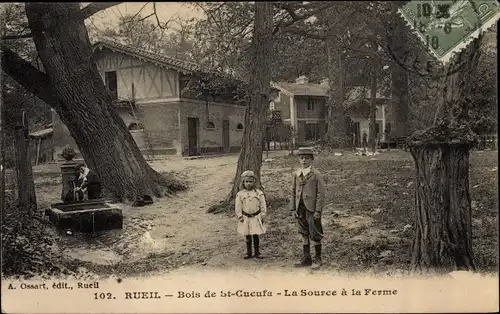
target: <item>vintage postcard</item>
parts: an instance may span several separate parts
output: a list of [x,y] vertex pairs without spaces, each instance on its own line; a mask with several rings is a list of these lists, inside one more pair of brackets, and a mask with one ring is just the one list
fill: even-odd
[[402,313],[498,312],[499,308],[498,199],[497,40],[498,2],[485,0],[435,1],[405,1],[125,2],[6,3],[0,5],[0,110],[0,189],[2,282],[1,307],[4,313]]

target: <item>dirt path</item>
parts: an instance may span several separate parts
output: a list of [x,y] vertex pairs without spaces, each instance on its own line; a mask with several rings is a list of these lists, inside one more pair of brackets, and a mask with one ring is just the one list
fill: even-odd
[[[175,266],[190,265],[222,268],[240,264],[241,256],[244,252],[244,242],[236,232],[236,221],[233,215],[217,214],[207,214],[206,210],[212,205],[223,199],[229,191],[234,175],[238,156],[233,155],[214,158],[188,160],[175,157],[150,162],[156,171],[175,171],[188,181],[189,189],[171,198],[158,199],[153,205],[141,208],[123,207],[124,219],[124,230],[106,232],[89,239],[81,235],[68,235],[61,238],[59,246],[65,255],[75,259],[96,264],[112,266],[119,264],[128,264],[140,260],[167,257],[175,261]],[[42,193],[47,202],[59,195],[47,189]],[[271,157],[285,153],[270,153]],[[263,170],[269,167],[264,163]]]
[[[184,160],[174,166],[179,169],[171,169],[184,173],[191,185],[188,192],[180,194],[175,198],[158,202],[152,211],[163,210],[170,210],[171,214],[158,213],[155,225],[151,231],[151,236],[162,250],[170,252],[178,252],[182,255],[194,255],[194,262],[206,267],[221,267],[225,268],[240,264],[244,243],[240,236],[236,232],[236,221],[233,215],[217,214],[207,214],[206,210],[212,205],[223,199],[230,189],[236,168],[237,156],[227,156],[212,159]],[[156,169],[162,170],[162,166],[153,164]],[[270,157],[284,153],[271,153]],[[264,163],[263,170],[269,167]]]

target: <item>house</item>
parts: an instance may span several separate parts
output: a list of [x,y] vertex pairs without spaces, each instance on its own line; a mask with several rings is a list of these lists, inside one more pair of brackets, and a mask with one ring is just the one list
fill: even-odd
[[[234,91],[231,87],[223,88],[223,92],[212,95],[208,93],[196,93],[186,88],[190,83],[198,80],[207,73],[199,65],[156,53],[106,40],[102,40],[93,45],[95,62],[106,86],[114,100],[114,105],[133,136],[139,148],[146,153],[188,155],[196,155],[210,153],[224,153],[240,151],[243,129],[245,106],[234,103]],[[61,151],[64,146],[69,144],[76,148],[76,144],[58,117],[54,113],[54,140],[57,152]]]
[[[369,139],[370,135],[370,109],[371,101],[370,88],[363,86],[354,86],[356,87],[351,87],[346,96],[346,116],[350,117],[353,142],[353,147],[362,147],[362,135],[365,131]],[[375,139],[377,144],[386,142],[386,130],[390,124],[388,117],[390,115],[389,108],[389,99],[377,92],[375,102],[377,110],[375,116],[376,123],[375,126]]]
[[[329,85],[326,79],[319,83],[310,83],[305,75],[296,79],[295,83],[283,82],[272,82],[271,85],[278,90],[278,96],[270,103],[270,110],[279,112],[284,122],[289,122],[296,131],[295,145],[300,146],[313,144],[317,140],[321,139],[327,129],[327,105]],[[361,145],[360,134],[365,131],[369,134],[369,90],[362,86],[351,86],[346,94],[346,115],[351,118],[353,123],[354,143],[357,147]],[[377,99],[377,111],[376,115],[378,130],[384,130],[386,126],[386,106],[388,101],[378,94]],[[380,136],[381,141],[385,139],[383,132]],[[368,111],[366,111],[366,104],[368,104]]]
[[302,76],[297,78],[295,83],[279,82],[278,83],[272,82],[270,85],[278,90],[277,96],[270,104],[272,111],[279,111],[284,122],[288,122],[296,131],[295,145],[300,145],[316,141],[322,137],[326,131],[327,127],[326,120],[327,111],[326,102],[328,98],[328,83],[319,84],[309,83],[307,77]]

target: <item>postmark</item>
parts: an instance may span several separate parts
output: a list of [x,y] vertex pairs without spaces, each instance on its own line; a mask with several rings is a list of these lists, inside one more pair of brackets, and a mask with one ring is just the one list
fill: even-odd
[[485,0],[449,0],[445,1],[423,0],[413,0],[398,10],[399,13],[406,22],[414,31],[423,43],[437,60],[445,64],[451,60],[453,56],[468,46],[469,43],[491,27],[496,23],[500,16],[500,8],[497,1]]

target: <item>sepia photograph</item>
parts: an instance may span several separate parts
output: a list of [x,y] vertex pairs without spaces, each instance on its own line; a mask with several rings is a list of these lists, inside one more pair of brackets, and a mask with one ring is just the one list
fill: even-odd
[[2,313],[358,313],[491,312],[499,311],[499,281],[497,45],[498,0],[399,1],[125,2],[0,3],[0,178]]

